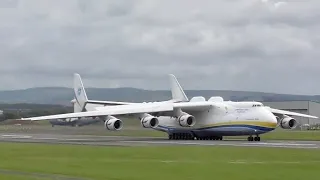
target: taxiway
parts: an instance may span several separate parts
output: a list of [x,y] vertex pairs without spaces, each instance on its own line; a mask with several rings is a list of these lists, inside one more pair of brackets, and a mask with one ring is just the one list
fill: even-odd
[[83,135],[71,135],[49,134],[42,134],[8,133],[0,133],[0,141],[5,142],[18,142],[41,143],[71,144],[85,145],[106,146],[173,146],[185,145],[194,146],[231,146],[254,147],[268,147],[291,148],[320,149],[320,141],[287,141],[283,140],[279,141],[273,141],[263,140],[259,142],[250,142],[243,140],[225,140],[221,141],[211,140],[168,140],[164,138],[138,137],[116,136],[105,136]]

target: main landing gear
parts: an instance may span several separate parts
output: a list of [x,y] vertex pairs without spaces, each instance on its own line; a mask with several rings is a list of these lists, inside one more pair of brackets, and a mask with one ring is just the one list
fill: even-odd
[[172,133],[174,134],[170,134],[169,137],[170,140],[194,140],[194,138],[195,138],[193,134],[185,133]]
[[260,137],[258,135],[255,137],[249,136],[248,139],[248,141],[260,141]]
[[223,140],[223,137],[221,136],[208,136],[206,137],[198,137],[195,139],[200,140]]
[[221,140],[224,138],[221,136],[211,136],[197,137],[192,134],[186,133],[172,133],[174,134],[169,134],[169,136],[168,136],[170,140],[192,140],[196,139],[197,140]]

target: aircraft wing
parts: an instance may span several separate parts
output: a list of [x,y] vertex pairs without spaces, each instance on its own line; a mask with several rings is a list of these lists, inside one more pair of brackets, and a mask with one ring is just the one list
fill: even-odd
[[186,112],[191,111],[205,111],[209,109],[215,105],[211,102],[203,101],[201,102],[184,102],[174,103],[173,105],[175,109],[181,109],[181,110]]
[[137,103],[126,102],[110,101],[99,101],[93,100],[89,100],[85,103],[89,104],[93,104],[108,105],[124,105],[135,104]]
[[70,113],[53,115],[25,118],[21,118],[21,120],[29,120],[33,121],[42,120],[61,119],[68,118],[92,117],[94,117],[112,115],[135,114],[142,113],[149,113],[158,112],[169,111],[173,111],[173,103],[147,103],[143,104],[124,105],[118,106],[111,106],[105,109],[101,110],[90,111],[84,112]]
[[97,110],[93,111],[81,112],[61,114],[45,116],[34,117],[26,118],[21,118],[21,120],[29,120],[33,121],[42,120],[61,119],[70,118],[93,117],[112,115],[136,114],[145,113],[173,112],[174,109],[180,109],[186,112],[191,111],[204,111],[213,106],[213,102],[191,102],[181,103],[163,102],[160,102],[156,103],[140,103],[127,105],[115,106],[110,106],[106,108],[101,108]]
[[293,112],[289,111],[276,109],[269,107],[268,107],[272,113],[277,114],[287,115],[296,116],[310,118],[317,118],[319,117],[304,114],[300,113]]
[[[87,100],[86,103],[89,104],[93,104],[108,105],[128,105],[139,104],[143,104],[141,103],[127,102],[111,101],[103,101],[91,100]],[[179,100],[176,100],[172,99],[172,100],[157,102],[148,102],[151,103],[159,103],[164,102],[162,103],[169,102],[179,102]]]

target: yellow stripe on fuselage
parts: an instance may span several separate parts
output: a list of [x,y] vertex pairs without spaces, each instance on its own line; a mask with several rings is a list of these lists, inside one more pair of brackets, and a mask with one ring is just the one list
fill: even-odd
[[205,127],[215,127],[227,125],[248,125],[264,127],[269,128],[276,128],[277,124],[277,123],[262,121],[257,121],[251,120],[253,121],[237,121],[225,122],[210,124],[202,126]]

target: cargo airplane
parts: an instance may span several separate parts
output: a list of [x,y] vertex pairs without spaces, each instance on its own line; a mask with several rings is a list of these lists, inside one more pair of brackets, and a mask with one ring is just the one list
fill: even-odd
[[[107,130],[121,130],[123,126],[123,122],[116,116],[130,114],[140,119],[141,125],[145,128],[151,128],[155,130],[166,132],[170,139],[199,140],[222,140],[224,136],[248,136],[248,141],[260,141],[260,135],[272,131],[279,126],[285,129],[294,129],[297,125],[297,121],[290,116],[297,116],[311,118],[319,118],[314,116],[277,109],[265,106],[260,102],[240,102],[226,101],[221,97],[212,97],[207,100],[201,96],[196,96],[189,100],[174,75],[170,75],[172,99],[167,101],[140,103],[109,101],[102,101],[88,100],[81,78],[79,74],[74,74],[74,88],[75,98],[80,107],[82,112],[78,112],[37,117],[23,118],[21,120],[30,120],[34,121],[41,120],[61,119],[72,118],[97,118],[104,121],[104,125]],[[101,106],[89,110],[85,109],[88,104],[96,104]]]

